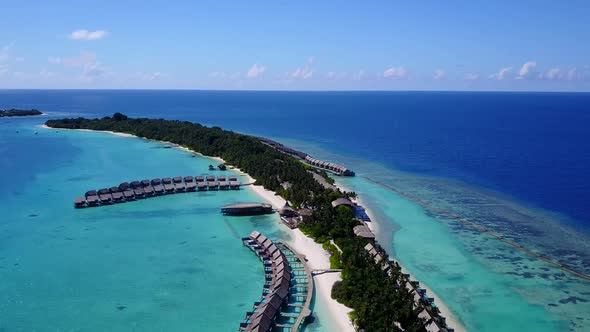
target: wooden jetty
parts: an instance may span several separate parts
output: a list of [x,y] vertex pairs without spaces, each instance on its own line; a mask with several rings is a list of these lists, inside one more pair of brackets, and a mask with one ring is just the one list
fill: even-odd
[[[311,314],[310,306],[313,294],[313,280],[311,272],[305,263],[304,257],[298,255],[287,245],[281,241],[275,243],[257,231],[253,231],[250,236],[242,239],[243,243],[255,253],[263,263],[265,272],[265,282],[260,300],[254,303],[252,310],[247,312],[243,321],[240,325],[238,331],[247,332],[253,331],[267,332],[277,328],[287,329],[293,332],[298,332],[305,321]],[[297,313],[289,309],[294,307],[301,308]]]
[[80,208],[100,206],[116,204],[165,195],[200,191],[231,190],[239,190],[242,185],[236,176],[229,176],[229,182],[227,176],[222,176],[216,177],[212,175],[206,176],[182,176],[139,180],[121,183],[117,186],[95,190],[87,191],[84,195],[74,199],[74,208]]

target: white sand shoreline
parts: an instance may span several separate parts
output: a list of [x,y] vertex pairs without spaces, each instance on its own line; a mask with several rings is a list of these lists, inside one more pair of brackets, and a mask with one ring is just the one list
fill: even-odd
[[[331,298],[331,290],[333,285],[336,281],[341,280],[340,273],[327,273],[313,277],[314,281],[316,296],[321,297],[323,301],[327,306],[328,313],[333,324],[342,332],[354,332],[355,330],[348,316],[351,309]],[[288,243],[297,253],[305,256],[307,263],[311,269],[326,269],[330,268],[329,253],[323,249],[321,245],[305,235],[298,229],[292,230],[283,225],[283,230],[289,231],[293,239]],[[258,185],[250,185],[249,188],[256,194],[264,200],[271,204],[275,209],[279,209],[283,207],[286,201],[274,192],[266,189],[262,186]],[[50,128],[44,124],[40,128],[55,130],[76,130],[90,132],[101,132],[123,137],[139,138],[149,140],[149,139],[130,134],[110,131],[106,131],[83,129]],[[223,163],[226,162],[221,158],[217,157],[207,156],[180,145],[165,141],[157,141],[168,144],[175,148]],[[233,171],[239,172],[241,176],[245,178],[247,183],[253,183],[256,181],[252,177],[238,168],[232,167]]]

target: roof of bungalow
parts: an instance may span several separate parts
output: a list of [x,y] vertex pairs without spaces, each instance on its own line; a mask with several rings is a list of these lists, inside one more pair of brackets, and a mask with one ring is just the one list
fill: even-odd
[[331,202],[332,206],[332,207],[336,208],[337,207],[343,205],[351,207],[355,206],[354,205],[349,199],[345,198],[339,198]]
[[150,184],[150,180],[146,179],[144,180],[142,180],[141,183],[143,186],[149,186]]
[[77,204],[81,204],[87,201],[86,200],[86,199],[82,197],[78,197],[74,199],[74,203]]
[[163,178],[162,181],[164,184],[170,184],[172,181],[172,179],[168,177],[169,178]]
[[250,238],[255,239],[262,234],[255,230],[250,233]]
[[173,182],[178,183],[182,182],[182,177],[180,176],[175,177],[173,178]]
[[193,176],[185,176],[184,179],[185,182],[193,182],[193,178],[194,180]]
[[360,237],[372,239],[376,238],[375,237],[375,236],[371,230],[370,231],[369,227],[363,224],[364,225],[359,225],[354,227],[353,230],[355,234],[356,235]]
[[98,201],[98,196],[94,195],[91,195],[87,197],[87,201],[90,202],[94,202]]
[[123,192],[124,196],[126,197],[130,197],[134,196],[134,194],[132,190],[127,190]]
[[267,298],[267,303],[278,311],[281,309],[282,305],[282,300],[279,295],[275,293],[271,293]]

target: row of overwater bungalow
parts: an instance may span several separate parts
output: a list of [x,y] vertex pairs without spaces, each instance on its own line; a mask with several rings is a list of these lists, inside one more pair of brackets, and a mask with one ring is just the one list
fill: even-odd
[[83,197],[75,198],[74,204],[75,208],[91,207],[116,203],[121,203],[135,200],[164,195],[187,192],[221,190],[239,190],[241,185],[236,176],[219,176],[209,175],[207,176],[189,176],[181,177],[148,179],[139,181],[125,182],[113,187],[87,191]]
[[346,168],[340,165],[321,160],[315,159],[308,155],[305,157],[304,161],[308,164],[315,167],[332,172],[338,175],[347,176],[353,176],[356,174],[351,170]]
[[[414,297],[414,309],[419,307],[422,309],[418,315],[419,317],[424,319],[425,323],[425,329],[429,332],[451,332],[455,330],[447,326],[445,317],[440,315],[440,311],[434,302],[434,299],[427,296],[426,290],[420,287],[418,281],[412,281],[409,274],[403,274],[399,265],[394,261],[386,260],[383,255],[372,243],[368,243],[364,248],[374,260],[376,264],[381,264],[383,270],[391,276],[395,273],[400,275],[405,281],[406,288]],[[400,288],[399,283],[395,287]]]
[[[257,231],[253,231],[249,237],[242,239],[243,243],[253,251],[263,262],[265,269],[265,283],[261,300],[254,303],[252,311],[247,312],[244,321],[240,324],[239,331],[265,332],[271,331],[275,328],[284,328],[294,332],[298,331],[303,319],[310,315],[309,305],[311,300],[312,291],[307,283],[304,288],[304,293],[298,293],[297,288],[298,280],[302,278],[296,271],[305,269],[299,266],[293,266],[293,264],[303,265],[304,263],[298,259],[293,259],[294,253],[282,243],[275,243]],[[306,300],[303,304],[291,303],[290,297],[300,297],[305,295]],[[295,322],[287,324],[280,319],[291,317]],[[304,276],[304,282],[309,283],[312,276]],[[298,308],[298,310],[285,309],[290,306]]]

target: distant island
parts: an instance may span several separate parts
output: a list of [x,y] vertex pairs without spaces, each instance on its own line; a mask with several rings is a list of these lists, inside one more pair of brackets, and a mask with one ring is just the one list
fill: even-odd
[[10,109],[8,110],[0,110],[0,117],[9,117],[30,116],[35,116],[44,114],[40,111],[35,109],[28,110]]

